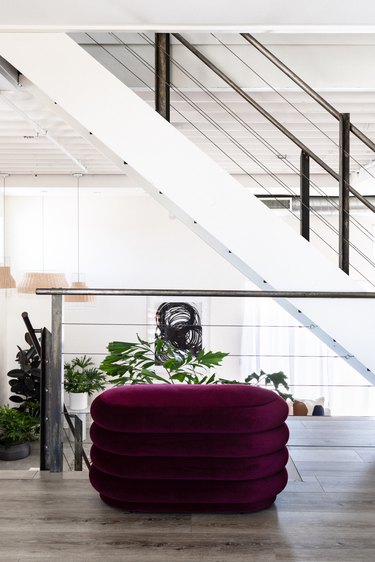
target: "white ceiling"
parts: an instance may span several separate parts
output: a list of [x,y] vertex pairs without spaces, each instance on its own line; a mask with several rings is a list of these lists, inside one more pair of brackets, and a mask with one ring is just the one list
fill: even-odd
[[18,90],[0,92],[0,172],[8,174],[72,174],[76,173],[105,174],[119,173],[118,168],[90,144],[76,131],[42,103],[33,97],[25,88]]
[[133,30],[155,29],[159,31],[182,29],[241,29],[245,30],[258,29],[269,31],[291,29],[302,32],[312,29],[322,32],[322,28],[332,30],[343,29],[348,30],[373,27],[375,23],[375,17],[372,0],[362,0],[358,3],[351,0],[314,0],[289,0],[285,3],[278,0],[268,0],[264,3],[257,0],[233,0],[219,3],[215,0],[191,0],[187,2],[177,2],[173,0],[108,0],[67,0],[63,2],[55,0],[6,0],[2,4],[0,29],[8,31],[28,30],[69,31],[91,29],[103,30],[114,29]]

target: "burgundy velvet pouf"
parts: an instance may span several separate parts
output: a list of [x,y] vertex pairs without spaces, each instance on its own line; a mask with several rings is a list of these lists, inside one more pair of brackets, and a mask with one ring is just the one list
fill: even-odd
[[90,481],[105,502],[111,506],[137,512],[253,512],[270,506],[287,483],[286,465],[288,458],[286,446],[289,434],[285,421],[288,414],[288,407],[285,401],[272,391],[247,385],[137,385],[112,388],[104,392],[95,399],[91,408],[93,422],[90,433],[93,443],[91,455]]

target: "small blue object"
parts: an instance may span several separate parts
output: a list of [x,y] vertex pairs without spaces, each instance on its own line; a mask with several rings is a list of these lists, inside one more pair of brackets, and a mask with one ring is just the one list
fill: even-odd
[[321,405],[315,405],[312,414],[314,416],[324,416],[324,407]]

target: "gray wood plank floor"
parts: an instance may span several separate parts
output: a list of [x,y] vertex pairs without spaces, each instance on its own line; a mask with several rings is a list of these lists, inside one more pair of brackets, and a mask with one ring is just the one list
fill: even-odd
[[288,421],[291,431],[290,452],[300,477],[291,479],[272,508],[255,514],[162,515],[125,513],[111,508],[103,504],[88,482],[87,472],[79,473],[66,472],[61,475],[42,474],[35,470],[0,470],[0,562],[177,562],[181,561],[234,562],[373,562],[375,558],[375,419],[311,418],[292,418]]

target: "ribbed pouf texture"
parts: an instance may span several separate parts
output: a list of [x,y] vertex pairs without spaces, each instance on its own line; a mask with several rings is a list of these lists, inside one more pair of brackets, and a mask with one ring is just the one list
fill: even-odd
[[90,432],[92,439],[90,481],[105,502],[111,506],[138,512],[253,512],[270,506],[287,483],[286,465],[288,458],[286,446],[289,434],[285,421],[288,414],[288,407],[285,401],[271,390],[245,385],[182,385],[140,385],[117,387],[105,391],[94,400],[91,409],[93,421]]

